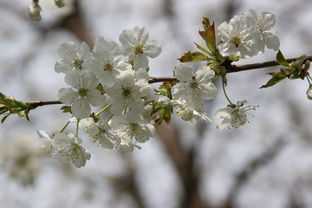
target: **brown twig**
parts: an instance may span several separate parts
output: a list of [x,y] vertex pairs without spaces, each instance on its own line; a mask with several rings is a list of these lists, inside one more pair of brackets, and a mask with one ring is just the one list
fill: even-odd
[[[268,62],[263,62],[251,64],[239,65],[230,65],[233,67],[227,68],[227,73],[231,73],[236,72],[250,70],[254,69],[263,68],[274,66],[278,66],[279,64],[275,61],[266,61]],[[300,57],[295,57],[297,58],[292,58],[286,59],[289,63],[297,60]],[[312,61],[312,56],[306,56],[305,61],[310,60],[308,61]]]
[[62,102],[58,101],[34,101],[30,102],[25,102],[28,106],[29,104],[30,109],[34,109],[40,106],[51,105],[59,104],[63,104]]
[[[250,70],[255,69],[264,68],[274,66],[278,66],[279,64],[275,61],[265,61],[267,62],[262,62],[251,64],[240,65],[226,64],[225,67],[227,69],[227,73],[232,73],[237,72]],[[173,77],[152,77],[154,78],[150,78],[149,83],[155,83],[159,82],[172,81],[177,80]],[[295,57],[297,58],[292,58],[286,59],[289,63],[294,61],[298,59],[300,57]],[[308,61],[312,61],[312,56],[307,56],[305,59],[305,61],[310,60]]]

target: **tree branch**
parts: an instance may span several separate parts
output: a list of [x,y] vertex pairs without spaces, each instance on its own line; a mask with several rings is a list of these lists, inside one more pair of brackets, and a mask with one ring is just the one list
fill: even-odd
[[[227,73],[231,73],[256,69],[269,67],[274,66],[278,66],[279,64],[275,61],[268,61],[266,62],[261,62],[252,64],[238,65],[234,65],[229,63],[225,65],[226,70],[227,68]],[[29,104],[31,109],[34,109],[40,106],[50,105],[59,104],[63,104],[59,101],[31,101],[27,102],[24,103]],[[150,77],[149,81],[147,81],[151,84],[153,83],[164,82],[169,82],[174,81],[177,79],[173,77]],[[292,62],[298,59],[300,57],[295,57],[297,58],[292,58],[286,59],[288,62]],[[312,56],[306,56],[305,61],[310,60],[308,61],[312,61]]]
[[30,109],[34,109],[40,106],[51,105],[59,104],[63,104],[62,102],[58,101],[32,101],[28,102],[24,102],[28,105],[29,105]]
[[[234,65],[230,63],[227,63],[223,66],[227,69],[227,73],[232,73],[237,72],[250,70],[255,69],[264,68],[274,66],[278,66],[279,64],[275,61],[267,61],[265,62],[261,62],[252,64],[238,65]],[[172,81],[177,80],[173,77],[152,77],[154,78],[150,78],[149,83],[155,83],[159,82]],[[297,58],[292,58],[286,59],[288,63],[289,62],[290,63],[297,60],[300,57],[295,57]],[[305,59],[305,61],[310,60],[308,61],[312,61],[312,56],[307,56]]]
[[[227,69],[227,73],[231,73],[236,72],[250,70],[254,69],[263,68],[274,66],[278,66],[279,64],[275,61],[266,61],[268,62],[263,62],[251,64],[239,65],[232,65],[228,68]],[[300,57],[295,57],[297,58],[291,58],[285,60],[290,63],[291,62],[295,61]],[[308,61],[312,61],[312,56],[306,56],[305,61],[310,60]]]

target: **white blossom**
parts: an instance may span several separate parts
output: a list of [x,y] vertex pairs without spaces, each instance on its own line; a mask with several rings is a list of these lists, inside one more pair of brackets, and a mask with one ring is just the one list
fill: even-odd
[[204,111],[198,110],[196,110],[188,106],[185,100],[181,99],[177,100],[173,100],[171,101],[171,105],[175,107],[177,115],[181,116],[182,119],[186,121],[190,121],[195,120],[197,121],[202,120],[207,122],[211,122],[211,120]]
[[72,104],[71,109],[74,116],[78,118],[85,118],[89,116],[91,112],[90,104],[94,106],[98,106],[102,104],[104,100],[100,93],[96,88],[98,84],[98,82],[94,74],[90,73],[82,72],[83,73],[77,72],[71,72],[64,78],[67,84],[71,85],[71,88],[61,88],[59,91],[59,99],[62,103],[70,105]]
[[272,13],[266,12],[262,12],[262,16],[258,16],[255,10],[249,9],[242,15],[246,16],[248,20],[250,25],[255,26],[261,34],[261,37],[262,41],[259,41],[258,48],[259,46],[259,50],[263,52],[265,45],[268,49],[272,49],[276,51],[279,49],[280,43],[278,38],[276,34],[275,33],[270,31],[273,27],[275,24],[275,17]]
[[41,144],[42,144],[41,147],[40,146],[42,152],[52,155],[54,151],[54,148],[52,144],[52,139],[45,131],[41,130],[37,131],[38,136],[42,139]]
[[245,100],[241,101],[237,101],[237,105],[229,105],[225,108],[218,110],[215,114],[217,118],[223,119],[219,125],[216,127],[219,129],[223,129],[226,127],[231,128],[229,127],[237,128],[244,125],[248,122],[248,111],[252,110],[256,110],[256,108],[260,106],[256,105],[253,105],[243,106],[248,102]]
[[90,70],[91,65],[91,55],[89,50],[89,46],[84,42],[82,42],[80,46],[77,45],[72,42],[66,42],[62,44],[58,47],[58,52],[59,56],[63,59],[59,62],[56,62],[55,67],[55,71],[58,73],[65,73],[65,74],[74,70],[82,71],[89,70]]
[[135,119],[142,111],[144,107],[144,98],[150,95],[152,91],[150,86],[145,79],[141,79],[137,80],[137,73],[132,70],[128,70],[121,73],[116,79],[115,83],[112,87],[107,89],[107,93],[110,97],[109,101],[112,105],[111,110],[114,115],[126,114]]
[[127,116],[113,116],[111,123],[112,129],[119,141],[119,148],[124,151],[133,151],[133,148],[138,146],[133,142],[137,142],[142,143],[147,141],[150,137],[154,136],[155,132],[155,128],[152,124],[148,123],[146,124],[142,118],[138,117],[136,121],[133,121],[133,119],[128,120]]
[[65,162],[70,162],[72,163],[78,168],[85,166],[87,159],[88,161],[91,157],[90,153],[83,147],[81,146],[82,142],[82,140],[73,134],[71,133],[67,135],[67,134],[63,133],[59,133],[54,136],[52,140],[52,144],[55,149],[55,155],[60,161]]
[[99,122],[94,122],[94,119],[92,118],[88,118],[80,120],[79,124],[85,131],[89,136],[90,141],[94,143],[98,142],[101,146],[106,148],[111,149],[115,146],[116,140],[115,136],[110,132],[110,127],[107,122],[108,121],[102,120],[97,121]]
[[148,41],[148,38],[149,34],[146,28],[144,27],[136,26],[132,29],[125,30],[120,34],[119,39],[124,49],[124,53],[134,62],[134,69],[145,68],[149,67],[148,66],[148,58],[146,57],[154,58],[158,56],[160,54],[161,50],[160,44],[156,41],[154,40]]
[[214,98],[216,94],[216,88],[212,81],[215,75],[214,71],[213,71],[207,66],[201,66],[193,75],[192,68],[188,67],[184,65],[178,65],[174,70],[175,76],[179,82],[174,86],[173,86],[171,90],[172,92],[172,96],[173,100],[184,100],[187,107],[199,112],[204,112],[204,107],[203,100],[210,100]]
[[121,48],[113,41],[107,41],[102,37],[98,37],[95,41],[93,52],[92,51],[93,61],[92,68],[94,73],[98,76],[100,82],[103,86],[110,87],[114,84],[114,81],[117,75],[122,71],[128,70],[132,68],[131,64],[127,63],[128,62],[128,58],[122,55]]
[[218,36],[219,42],[218,47],[223,55],[238,55],[242,57],[249,56],[254,56],[258,54],[261,49],[261,36],[260,32],[256,29],[255,25],[248,25],[247,17],[244,15],[238,16],[236,15],[231,19],[229,23],[225,22],[223,23],[217,28],[218,32]]

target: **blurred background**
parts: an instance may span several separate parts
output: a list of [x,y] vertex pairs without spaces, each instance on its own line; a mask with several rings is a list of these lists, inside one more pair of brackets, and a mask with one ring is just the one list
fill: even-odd
[[[228,75],[228,93],[232,100],[246,99],[252,104],[260,104],[259,108],[250,119],[250,123],[238,129],[218,131],[215,127],[219,121],[213,118],[213,123],[190,124],[174,117],[171,125],[160,126],[157,131],[157,136],[142,145],[142,149],[129,153],[107,150],[85,141],[87,148],[92,154],[91,159],[84,168],[77,169],[48,158],[40,152],[40,141],[35,130],[45,130],[50,134],[62,128],[69,116],[61,113],[58,106],[44,106],[30,112],[31,122],[13,116],[9,117],[4,124],[0,124],[0,208],[103,208],[110,207],[123,208],[307,208],[312,207],[312,134],[311,121],[312,115],[311,100],[306,99],[307,82],[300,80],[285,81],[271,88],[259,89],[270,77],[264,73],[279,69],[275,67],[243,72]],[[91,47],[94,39],[98,36],[117,41],[121,31],[137,25],[146,26],[150,32],[150,39],[160,40],[162,47],[162,52],[160,56],[150,61],[150,76],[172,76],[172,68],[179,63],[177,59],[187,50],[196,50],[192,41],[203,44],[198,34],[203,16],[207,16],[218,25],[234,16],[252,8],[259,13],[266,11],[276,15],[276,25],[274,29],[278,32],[281,44],[280,48],[287,58],[312,54],[312,30],[310,26],[312,17],[312,0],[198,0],[194,1],[186,0],[67,0],[65,8],[57,9],[53,4],[54,0],[41,0],[42,14],[42,22],[30,22],[26,16],[27,7],[32,0],[0,0],[0,91],[5,94],[14,96],[17,100],[29,101],[42,100],[57,100],[58,89],[65,86],[63,76],[54,72],[54,64],[59,58],[56,53],[58,45],[66,41],[80,42],[85,40]],[[207,103],[207,111],[211,118],[217,109],[224,107],[227,103],[220,88],[220,83],[215,83],[220,89],[216,99]],[[275,59],[275,52],[269,50],[265,53],[239,63],[248,63]],[[194,69],[200,65],[194,64]]]

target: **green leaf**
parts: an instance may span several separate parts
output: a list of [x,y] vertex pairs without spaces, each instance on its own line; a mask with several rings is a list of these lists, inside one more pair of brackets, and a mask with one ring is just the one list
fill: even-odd
[[215,28],[214,23],[208,27],[205,31],[201,31],[199,32],[202,37],[205,41],[208,48],[212,53],[216,53],[217,51],[216,43],[215,32]]
[[270,75],[274,76],[266,83],[267,84],[261,86],[260,88],[265,88],[270,87],[278,83],[286,78],[287,78],[288,75],[282,72],[277,72]]
[[302,69],[301,68],[305,61],[306,56],[304,55],[301,56],[292,63],[291,62],[291,66],[292,66],[298,69]]
[[204,61],[208,59],[208,57],[202,53],[198,52],[194,52],[188,51],[179,59],[177,59],[181,61],[179,62],[197,62]]
[[289,63],[288,63],[280,50],[279,50],[276,56],[276,59],[277,63],[278,63],[283,66],[289,67]]
[[207,54],[211,55],[211,53],[204,48],[198,44],[194,42],[194,43],[198,49]]
[[71,113],[71,107],[69,106],[63,106],[59,109],[61,109],[63,113]]
[[163,82],[163,83],[159,88],[159,90],[155,90],[157,93],[157,95],[162,95],[167,97],[171,99],[172,99],[171,88],[175,85],[176,81],[172,81],[170,82]]
[[152,114],[154,118],[155,123],[158,125],[160,125],[164,120],[166,123],[170,123],[171,121],[171,115],[173,112],[173,108],[170,104],[168,105],[162,105],[154,101],[153,104],[153,109]]
[[233,62],[239,61],[240,60],[240,56],[227,56],[225,57],[228,61],[229,60]]
[[9,114],[5,116],[1,119],[1,123],[5,123],[4,122],[8,117],[8,116],[12,114]]
[[65,5],[63,1],[64,0],[55,0],[55,5],[60,8],[65,6]]

